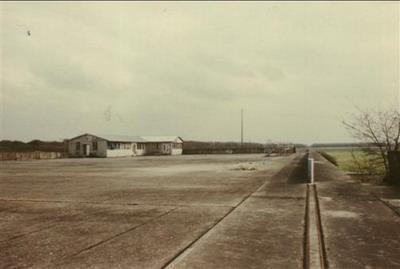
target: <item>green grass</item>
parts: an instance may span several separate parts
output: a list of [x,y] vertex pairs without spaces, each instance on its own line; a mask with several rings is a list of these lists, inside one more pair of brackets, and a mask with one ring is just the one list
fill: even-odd
[[375,163],[377,162],[372,160],[375,158],[358,149],[352,150],[356,160],[353,158],[351,149],[342,149],[340,150],[323,150],[327,153],[336,159],[339,168],[345,171],[350,172],[360,173],[367,174],[384,174],[384,169],[383,165]]

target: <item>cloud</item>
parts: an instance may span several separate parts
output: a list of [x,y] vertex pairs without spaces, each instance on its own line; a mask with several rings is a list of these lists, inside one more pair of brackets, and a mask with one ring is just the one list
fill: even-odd
[[[76,135],[82,132],[132,134],[179,134],[187,138],[213,140],[236,140],[240,139],[238,115],[241,108],[245,109],[246,122],[245,137],[254,141],[278,140],[311,142],[316,141],[344,141],[350,139],[343,131],[338,118],[357,107],[383,107],[399,93],[399,2],[372,3],[332,3],[208,2],[127,2],[1,3],[2,24],[1,29],[1,138],[29,140],[34,139],[57,139]],[[33,33],[29,38],[26,34],[26,28]]]

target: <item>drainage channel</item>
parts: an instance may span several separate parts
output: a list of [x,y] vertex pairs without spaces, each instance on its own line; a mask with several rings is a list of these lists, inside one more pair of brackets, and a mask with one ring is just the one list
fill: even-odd
[[304,258],[304,269],[327,269],[328,265],[323,233],[322,226],[319,203],[317,189],[315,184],[307,184],[307,190],[305,222],[305,235]]

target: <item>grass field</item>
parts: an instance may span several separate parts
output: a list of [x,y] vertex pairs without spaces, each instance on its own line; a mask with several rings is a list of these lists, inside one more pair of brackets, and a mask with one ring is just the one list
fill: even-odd
[[371,156],[359,149],[325,149],[323,150],[319,150],[325,152],[335,158],[337,162],[339,168],[345,171],[350,172],[366,174],[373,174],[384,175],[384,168],[382,164],[377,164],[373,161],[374,157]]

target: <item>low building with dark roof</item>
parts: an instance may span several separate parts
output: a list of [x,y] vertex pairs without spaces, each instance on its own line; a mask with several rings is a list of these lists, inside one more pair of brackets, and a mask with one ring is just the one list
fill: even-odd
[[106,135],[95,135],[86,133],[70,139],[67,141],[68,147],[68,155],[71,157],[120,157],[129,156],[152,155],[178,155],[182,154],[183,144],[183,139],[178,136],[128,136]]

